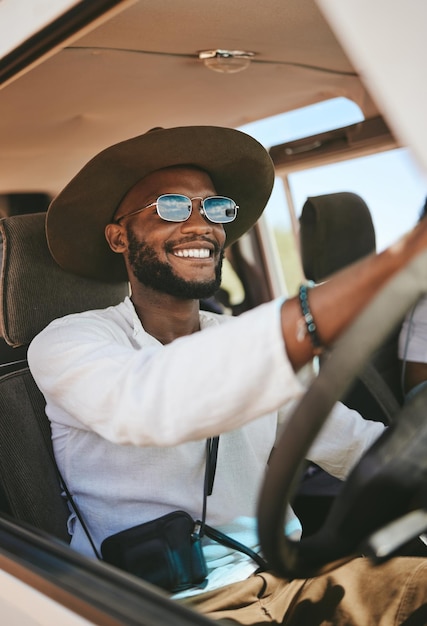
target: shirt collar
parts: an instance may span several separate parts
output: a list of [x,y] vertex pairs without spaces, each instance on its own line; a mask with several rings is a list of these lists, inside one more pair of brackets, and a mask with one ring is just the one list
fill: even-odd
[[[131,299],[127,296],[124,301],[124,304],[128,310],[131,316],[133,329],[133,337],[145,340],[144,343],[159,343],[157,340],[146,332],[136,312],[135,308]],[[217,314],[202,310],[199,310],[199,317],[201,330],[210,326],[214,326],[219,325],[221,316]]]

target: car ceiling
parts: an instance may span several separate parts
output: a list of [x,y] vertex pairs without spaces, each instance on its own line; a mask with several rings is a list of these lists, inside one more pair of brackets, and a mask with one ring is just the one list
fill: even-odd
[[[366,117],[377,115],[377,110],[360,79],[313,0],[217,0],[209,2],[197,0],[139,0],[81,37],[74,39],[50,57],[3,86],[0,93],[0,192],[33,191],[56,193],[93,154],[110,144],[144,132],[153,127],[202,124],[238,127],[246,123],[338,96],[349,97],[360,106]],[[198,57],[198,51],[210,49],[244,50],[257,53],[249,68],[237,74],[223,74],[209,70]]]

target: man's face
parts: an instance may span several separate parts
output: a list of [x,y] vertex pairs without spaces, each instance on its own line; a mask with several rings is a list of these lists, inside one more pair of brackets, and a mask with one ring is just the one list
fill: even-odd
[[[220,286],[225,233],[222,225],[210,223],[199,211],[200,199],[194,199],[191,216],[184,222],[166,222],[158,216],[155,206],[145,209],[141,212],[122,221],[127,247],[125,258],[128,268],[139,283],[152,289],[181,299],[199,299],[208,297],[214,294]],[[179,193],[192,198],[204,198],[217,193],[208,174],[193,167],[175,167],[160,170],[151,174],[138,183],[127,195],[116,214],[116,218],[156,201],[159,195],[166,193]]]

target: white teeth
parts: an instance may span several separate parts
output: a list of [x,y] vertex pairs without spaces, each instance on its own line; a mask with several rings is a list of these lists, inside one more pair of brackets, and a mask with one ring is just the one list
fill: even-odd
[[181,250],[174,251],[174,255],[180,257],[203,258],[208,258],[210,257],[210,253],[209,249],[185,249]]

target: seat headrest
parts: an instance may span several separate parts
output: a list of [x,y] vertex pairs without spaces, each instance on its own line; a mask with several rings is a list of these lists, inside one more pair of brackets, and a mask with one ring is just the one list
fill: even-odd
[[0,333],[9,345],[16,347],[29,344],[34,337],[54,319],[69,314],[91,309],[103,308],[120,303],[129,292],[128,282],[112,283],[103,283],[73,275],[62,270],[53,259],[48,249],[45,232],[45,212],[32,214],[11,216],[0,220],[0,231],[2,238],[2,263],[0,279]]
[[348,192],[340,192],[308,198],[304,204],[300,219],[300,241],[302,264],[306,278],[317,283],[321,282],[335,272],[371,253],[376,252],[376,245],[375,232],[370,211],[363,199],[356,194]]

